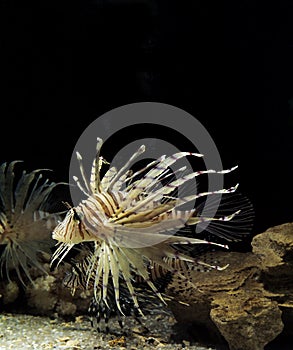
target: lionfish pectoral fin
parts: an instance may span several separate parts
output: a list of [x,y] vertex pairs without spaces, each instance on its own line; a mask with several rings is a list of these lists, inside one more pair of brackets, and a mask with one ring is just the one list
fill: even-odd
[[[232,241],[236,242],[243,239],[245,237],[250,233],[253,227],[254,217],[255,217],[253,207],[249,199],[237,191],[237,192],[223,194],[219,203],[219,199],[215,197],[209,197],[207,200],[196,207],[196,213],[191,220],[196,220],[191,225],[197,224],[196,228],[196,232],[206,231],[212,235],[226,240],[232,242]],[[208,218],[212,218],[212,220],[208,220]],[[199,222],[196,221],[198,217]]]
[[125,248],[126,249],[121,249],[125,255],[128,260],[131,264],[135,270],[135,273],[143,278],[143,279],[153,291],[160,300],[166,305],[166,302],[162,295],[152,281],[151,281],[149,273],[147,270],[142,258],[141,251],[137,251],[133,249],[129,249]]
[[185,306],[190,306],[190,304],[186,302],[180,301],[180,300],[177,302]]
[[102,288],[102,297],[104,302],[106,306],[110,309],[110,307],[107,300],[107,294],[109,277],[110,267],[111,262],[109,259],[109,249],[107,245],[104,245],[104,251],[105,249],[102,259],[103,257],[103,269]]
[[50,263],[50,266],[51,268],[55,260],[59,260],[56,267],[57,268],[64,258],[68,253],[74,245],[73,243],[57,243],[59,246],[54,253],[52,257],[52,259]]
[[229,221],[231,220],[242,211],[240,210],[237,211],[229,215],[216,218],[214,217],[205,217],[201,216],[191,217],[187,222],[187,224],[191,225],[195,225],[199,223],[205,222],[216,221]]
[[102,272],[102,265],[99,260],[98,263],[98,265],[96,269],[95,275],[94,286],[94,296],[95,300],[99,303],[102,298],[102,293],[99,283],[100,285],[100,281]]
[[[131,281],[132,280],[132,276],[130,270],[130,265],[131,263],[136,270],[137,267],[135,262],[134,265],[130,258],[129,260],[129,255],[127,254],[128,248],[124,248],[116,246],[113,250],[114,255],[116,258],[117,263],[122,276],[125,281],[131,297],[134,303],[134,305],[142,316],[144,316],[139,306],[139,305],[135,291]],[[119,301],[116,307],[120,307],[119,312],[121,308]]]
[[108,250],[109,256],[109,261],[112,277],[113,286],[114,290],[115,302],[118,309],[120,313],[124,316],[125,316],[121,308],[120,302],[120,298],[119,293],[120,295],[119,282],[119,264],[117,260],[116,255],[114,252],[115,247],[111,246],[110,245]]

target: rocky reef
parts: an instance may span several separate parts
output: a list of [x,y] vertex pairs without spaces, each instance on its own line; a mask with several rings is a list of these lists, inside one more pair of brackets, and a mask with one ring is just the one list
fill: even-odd
[[168,287],[169,293],[179,300],[184,300],[189,306],[171,302],[170,307],[181,327],[189,337],[206,344],[216,345],[233,350],[253,350],[285,348],[293,336],[293,222],[270,228],[265,232],[255,236],[252,241],[252,252],[243,253],[233,252],[215,252],[214,257],[221,266],[229,263],[229,267],[221,271],[212,270],[207,273],[203,273],[196,271],[191,271],[189,277],[197,289],[177,287],[183,282],[175,275]]
[[[194,286],[190,286],[186,281],[175,274],[168,285],[166,293],[175,299],[168,304],[177,321],[175,328],[175,337],[209,346],[226,349],[236,350],[287,349],[286,345],[293,336],[293,222],[270,228],[265,232],[255,236],[252,241],[252,252],[241,253],[224,251],[213,252],[212,259],[220,266],[230,265],[224,270],[211,270],[205,273],[195,270],[186,271],[188,279]],[[10,312],[20,312],[38,315],[69,317],[86,314],[91,297],[91,291],[77,290],[73,297],[62,282],[68,268],[65,264],[51,272],[49,268],[49,256],[43,256],[43,266],[47,272],[47,276],[35,269],[30,272],[35,285],[28,285],[25,289],[16,279],[9,282],[0,280],[0,303],[2,310]]]
[[45,274],[36,269],[32,268],[30,273],[34,283],[23,286],[16,278],[10,282],[4,281],[0,281],[0,303],[2,309],[9,312],[22,312],[37,315],[66,317],[67,316],[75,316],[87,313],[88,306],[92,295],[91,291],[77,290],[75,294],[71,295],[70,290],[64,287],[63,281],[64,277],[69,270],[69,266],[65,264],[60,266],[58,270],[50,271],[49,256],[42,256],[43,261],[42,266],[48,272]]

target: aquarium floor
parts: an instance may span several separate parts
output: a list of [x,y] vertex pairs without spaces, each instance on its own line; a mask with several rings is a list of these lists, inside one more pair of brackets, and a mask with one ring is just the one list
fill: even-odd
[[110,333],[106,334],[105,332],[99,332],[90,326],[89,320],[85,317],[78,317],[73,321],[66,322],[60,319],[20,314],[9,314],[5,313],[0,315],[0,349],[70,349],[74,350],[85,349],[131,349],[135,350],[144,349],[157,349],[172,350],[177,349],[204,350],[209,349],[201,346],[192,345],[184,341],[180,344],[170,342],[170,337],[172,333],[172,326],[175,322],[174,317],[167,315],[163,315],[147,316],[144,322],[148,330],[145,329],[132,318],[127,318],[123,332],[115,319],[109,322]]

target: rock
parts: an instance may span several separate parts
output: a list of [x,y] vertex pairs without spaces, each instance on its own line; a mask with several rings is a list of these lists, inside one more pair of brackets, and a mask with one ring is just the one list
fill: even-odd
[[[222,271],[212,270],[205,273],[193,271],[189,274],[190,281],[195,285],[196,289],[190,288],[180,291],[180,296],[174,292],[178,290],[177,284],[183,282],[174,276],[172,283],[168,287],[170,293],[178,300],[183,300],[191,305],[185,306],[172,302],[171,307],[176,319],[180,322],[192,324],[192,332],[197,335],[197,341],[216,345],[228,343],[230,349],[240,350],[261,349],[281,332],[283,328],[281,313],[277,303],[268,298],[269,293],[264,290],[263,285],[259,280],[260,272],[258,258],[252,253],[219,252],[213,253],[218,265],[230,265]],[[203,333],[209,335],[204,337]]]
[[26,290],[26,294],[28,302],[28,304],[32,309],[36,309],[38,314],[43,315],[51,314],[54,309],[58,299],[58,296],[51,293],[51,287],[56,280],[52,275],[48,275],[37,278],[34,282],[34,285],[29,285]]
[[2,301],[4,305],[11,304],[15,302],[19,295],[19,288],[16,282],[12,281],[11,281],[6,284],[0,285],[0,300],[2,297]]
[[284,323],[283,340],[293,336],[293,223],[287,223],[270,228],[265,232],[254,237],[252,241],[252,245],[253,253],[259,257],[261,265],[261,279],[264,284],[266,290],[272,293],[272,299],[276,301],[282,311],[282,316]]
[[268,298],[262,297],[253,293],[248,293],[241,289],[239,293],[228,297],[223,295],[214,300],[219,305],[211,310],[211,318],[228,343],[231,350],[261,350],[283,330],[283,325],[281,317],[282,312],[278,307],[277,302],[272,301]]
[[76,313],[77,307],[74,303],[67,301],[68,302],[61,300],[58,304],[58,305],[56,309],[58,315],[62,316],[66,316],[75,315]]
[[0,280],[0,306],[3,305],[3,309],[9,312],[13,310],[21,310],[21,312],[37,315],[54,316],[57,314],[60,316],[76,316],[82,314],[87,314],[89,305],[92,297],[92,290],[85,291],[81,289],[77,290],[74,296],[72,296],[69,289],[64,286],[63,281],[65,275],[68,268],[63,264],[58,270],[50,271],[48,263],[44,263],[43,267],[48,273],[41,273],[33,268],[30,270],[33,283],[29,283],[24,287],[14,274],[14,281]]
[[[267,231],[254,237],[252,243],[253,251],[245,253],[231,252],[213,252],[213,258],[219,266],[230,265],[222,271],[214,270],[203,272],[194,270],[180,271],[195,287],[188,286],[185,280],[175,274],[168,288],[167,293],[176,299],[169,303],[177,321],[194,336],[196,340],[209,345],[217,345],[228,346],[232,350],[262,350],[266,346],[282,333],[286,337],[293,337],[293,222],[268,229]],[[182,304],[182,302],[190,304],[188,306]],[[202,260],[208,260],[208,256]]]
[[276,275],[276,271],[284,273],[288,276],[293,276],[293,270],[288,268],[288,266],[292,266],[293,262],[293,223],[288,223],[270,228],[263,233],[255,236],[252,241],[252,247],[253,253],[259,257],[262,265],[262,270],[267,274],[273,275],[277,278],[281,277]]

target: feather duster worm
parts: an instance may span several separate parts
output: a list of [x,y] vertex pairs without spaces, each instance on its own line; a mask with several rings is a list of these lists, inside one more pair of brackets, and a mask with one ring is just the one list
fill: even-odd
[[204,192],[181,197],[174,197],[174,191],[180,186],[202,174],[227,174],[236,168],[221,171],[207,170],[184,174],[184,169],[179,169],[177,178],[166,183],[166,179],[170,178],[169,167],[180,159],[189,156],[202,158],[201,154],[185,152],[180,152],[168,157],[162,156],[158,159],[149,163],[146,167],[134,173],[129,170],[130,165],[138,156],[144,152],[145,147],[141,146],[119,170],[112,166],[101,179],[101,168],[105,161],[100,155],[102,140],[98,138],[97,147],[97,153],[92,166],[90,181],[86,178],[81,155],[77,152],[82,178],[82,182],[75,176],[76,184],[87,197],[79,205],[70,209],[63,221],[59,223],[53,232],[53,238],[58,241],[58,247],[52,257],[52,264],[56,261],[61,262],[74,245],[85,242],[93,242],[93,252],[86,260],[85,276],[81,277],[87,287],[93,284],[95,303],[108,305],[109,280],[110,281],[116,306],[120,313],[124,314],[121,304],[121,280],[125,285],[135,308],[142,314],[134,284],[135,278],[140,278],[161,302],[166,303],[155,283],[150,272],[150,267],[155,266],[173,273],[178,273],[178,264],[195,264],[204,268],[226,268],[214,265],[210,265],[181,251],[178,247],[186,245],[205,244],[211,244],[226,247],[220,244],[182,235],[177,235],[177,231],[203,222],[224,221],[231,221],[241,210],[237,210],[229,215],[218,217],[202,217],[197,209],[180,210],[180,206],[205,196],[220,194],[228,194],[236,191],[237,186],[210,192]]
[[14,172],[15,164],[20,161],[14,161],[10,163],[3,163],[0,167],[0,244],[3,248],[0,258],[0,268],[2,278],[5,274],[10,281],[10,272],[12,269],[16,270],[17,275],[22,284],[26,286],[25,276],[27,281],[33,282],[29,271],[30,267],[35,267],[43,272],[46,272],[38,260],[38,253],[43,252],[51,253],[49,249],[53,242],[51,235],[52,230],[56,226],[60,216],[56,213],[49,213],[47,210],[49,203],[48,199],[53,189],[59,184],[55,183],[49,183],[48,180],[43,181],[40,169],[27,173],[24,170],[17,183],[14,178],[16,176]]

